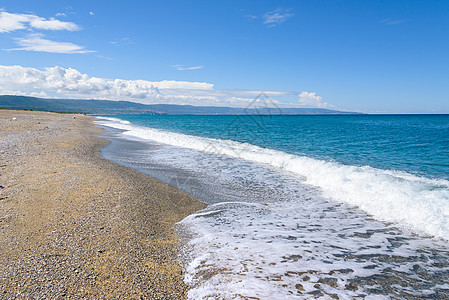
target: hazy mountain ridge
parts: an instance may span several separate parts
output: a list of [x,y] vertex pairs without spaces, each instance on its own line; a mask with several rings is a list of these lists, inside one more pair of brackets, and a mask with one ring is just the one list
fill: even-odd
[[91,100],[63,99],[48,99],[24,96],[0,95],[0,108],[17,109],[26,109],[48,111],[56,111],[73,112],[93,114],[143,114],[186,115],[267,115],[324,115],[359,114],[361,113],[347,112],[318,108],[280,108],[268,106],[269,107],[255,107],[241,108],[202,106],[163,104],[158,104],[148,105],[127,101]]

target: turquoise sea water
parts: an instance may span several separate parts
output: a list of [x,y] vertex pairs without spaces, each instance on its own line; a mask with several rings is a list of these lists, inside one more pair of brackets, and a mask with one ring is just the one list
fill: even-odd
[[119,119],[128,120],[134,124],[154,128],[197,136],[219,139],[226,139],[253,144],[258,146],[287,152],[292,154],[305,155],[326,160],[332,160],[351,165],[367,165],[378,168],[385,169],[400,170],[429,177],[449,179],[449,115],[412,115],[336,116],[159,116],[137,115],[121,115]]
[[424,116],[165,116],[121,115],[98,117],[97,123],[110,131],[106,136],[113,142],[102,150],[104,157],[148,174],[196,196],[208,204],[207,208],[184,219],[176,228],[181,235],[187,238],[183,258],[186,270],[185,282],[190,286],[189,299],[308,299],[315,297],[346,299],[419,299],[424,298],[449,299],[449,116],[440,115]]

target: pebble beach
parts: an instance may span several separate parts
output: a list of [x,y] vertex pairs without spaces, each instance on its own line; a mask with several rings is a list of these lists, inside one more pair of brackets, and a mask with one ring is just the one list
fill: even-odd
[[25,299],[66,299],[70,298],[109,299],[185,299],[187,294],[187,287],[183,282],[183,270],[178,261],[179,240],[172,226],[187,216],[205,207],[203,203],[185,193],[146,175],[101,158],[98,150],[109,142],[97,136],[104,130],[93,125],[93,117],[80,115],[6,110],[0,111],[0,299],[20,298]]

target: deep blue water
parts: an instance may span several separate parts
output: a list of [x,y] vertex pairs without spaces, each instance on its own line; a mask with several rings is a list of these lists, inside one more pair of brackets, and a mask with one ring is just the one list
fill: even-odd
[[449,115],[374,115],[352,116],[164,116],[142,115],[119,115],[120,119],[127,120],[137,125],[197,136],[220,139],[228,139],[300,155],[339,162],[350,165],[366,165],[381,169],[398,170],[426,177],[449,179]]

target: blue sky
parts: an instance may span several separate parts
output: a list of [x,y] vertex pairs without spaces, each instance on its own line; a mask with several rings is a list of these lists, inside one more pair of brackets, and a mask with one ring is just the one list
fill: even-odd
[[449,113],[449,1],[129,1],[18,1],[2,0],[0,7],[0,92],[51,97],[59,97],[128,100],[144,103],[173,103],[203,105],[244,106],[263,90],[281,106],[318,107],[376,113]]

